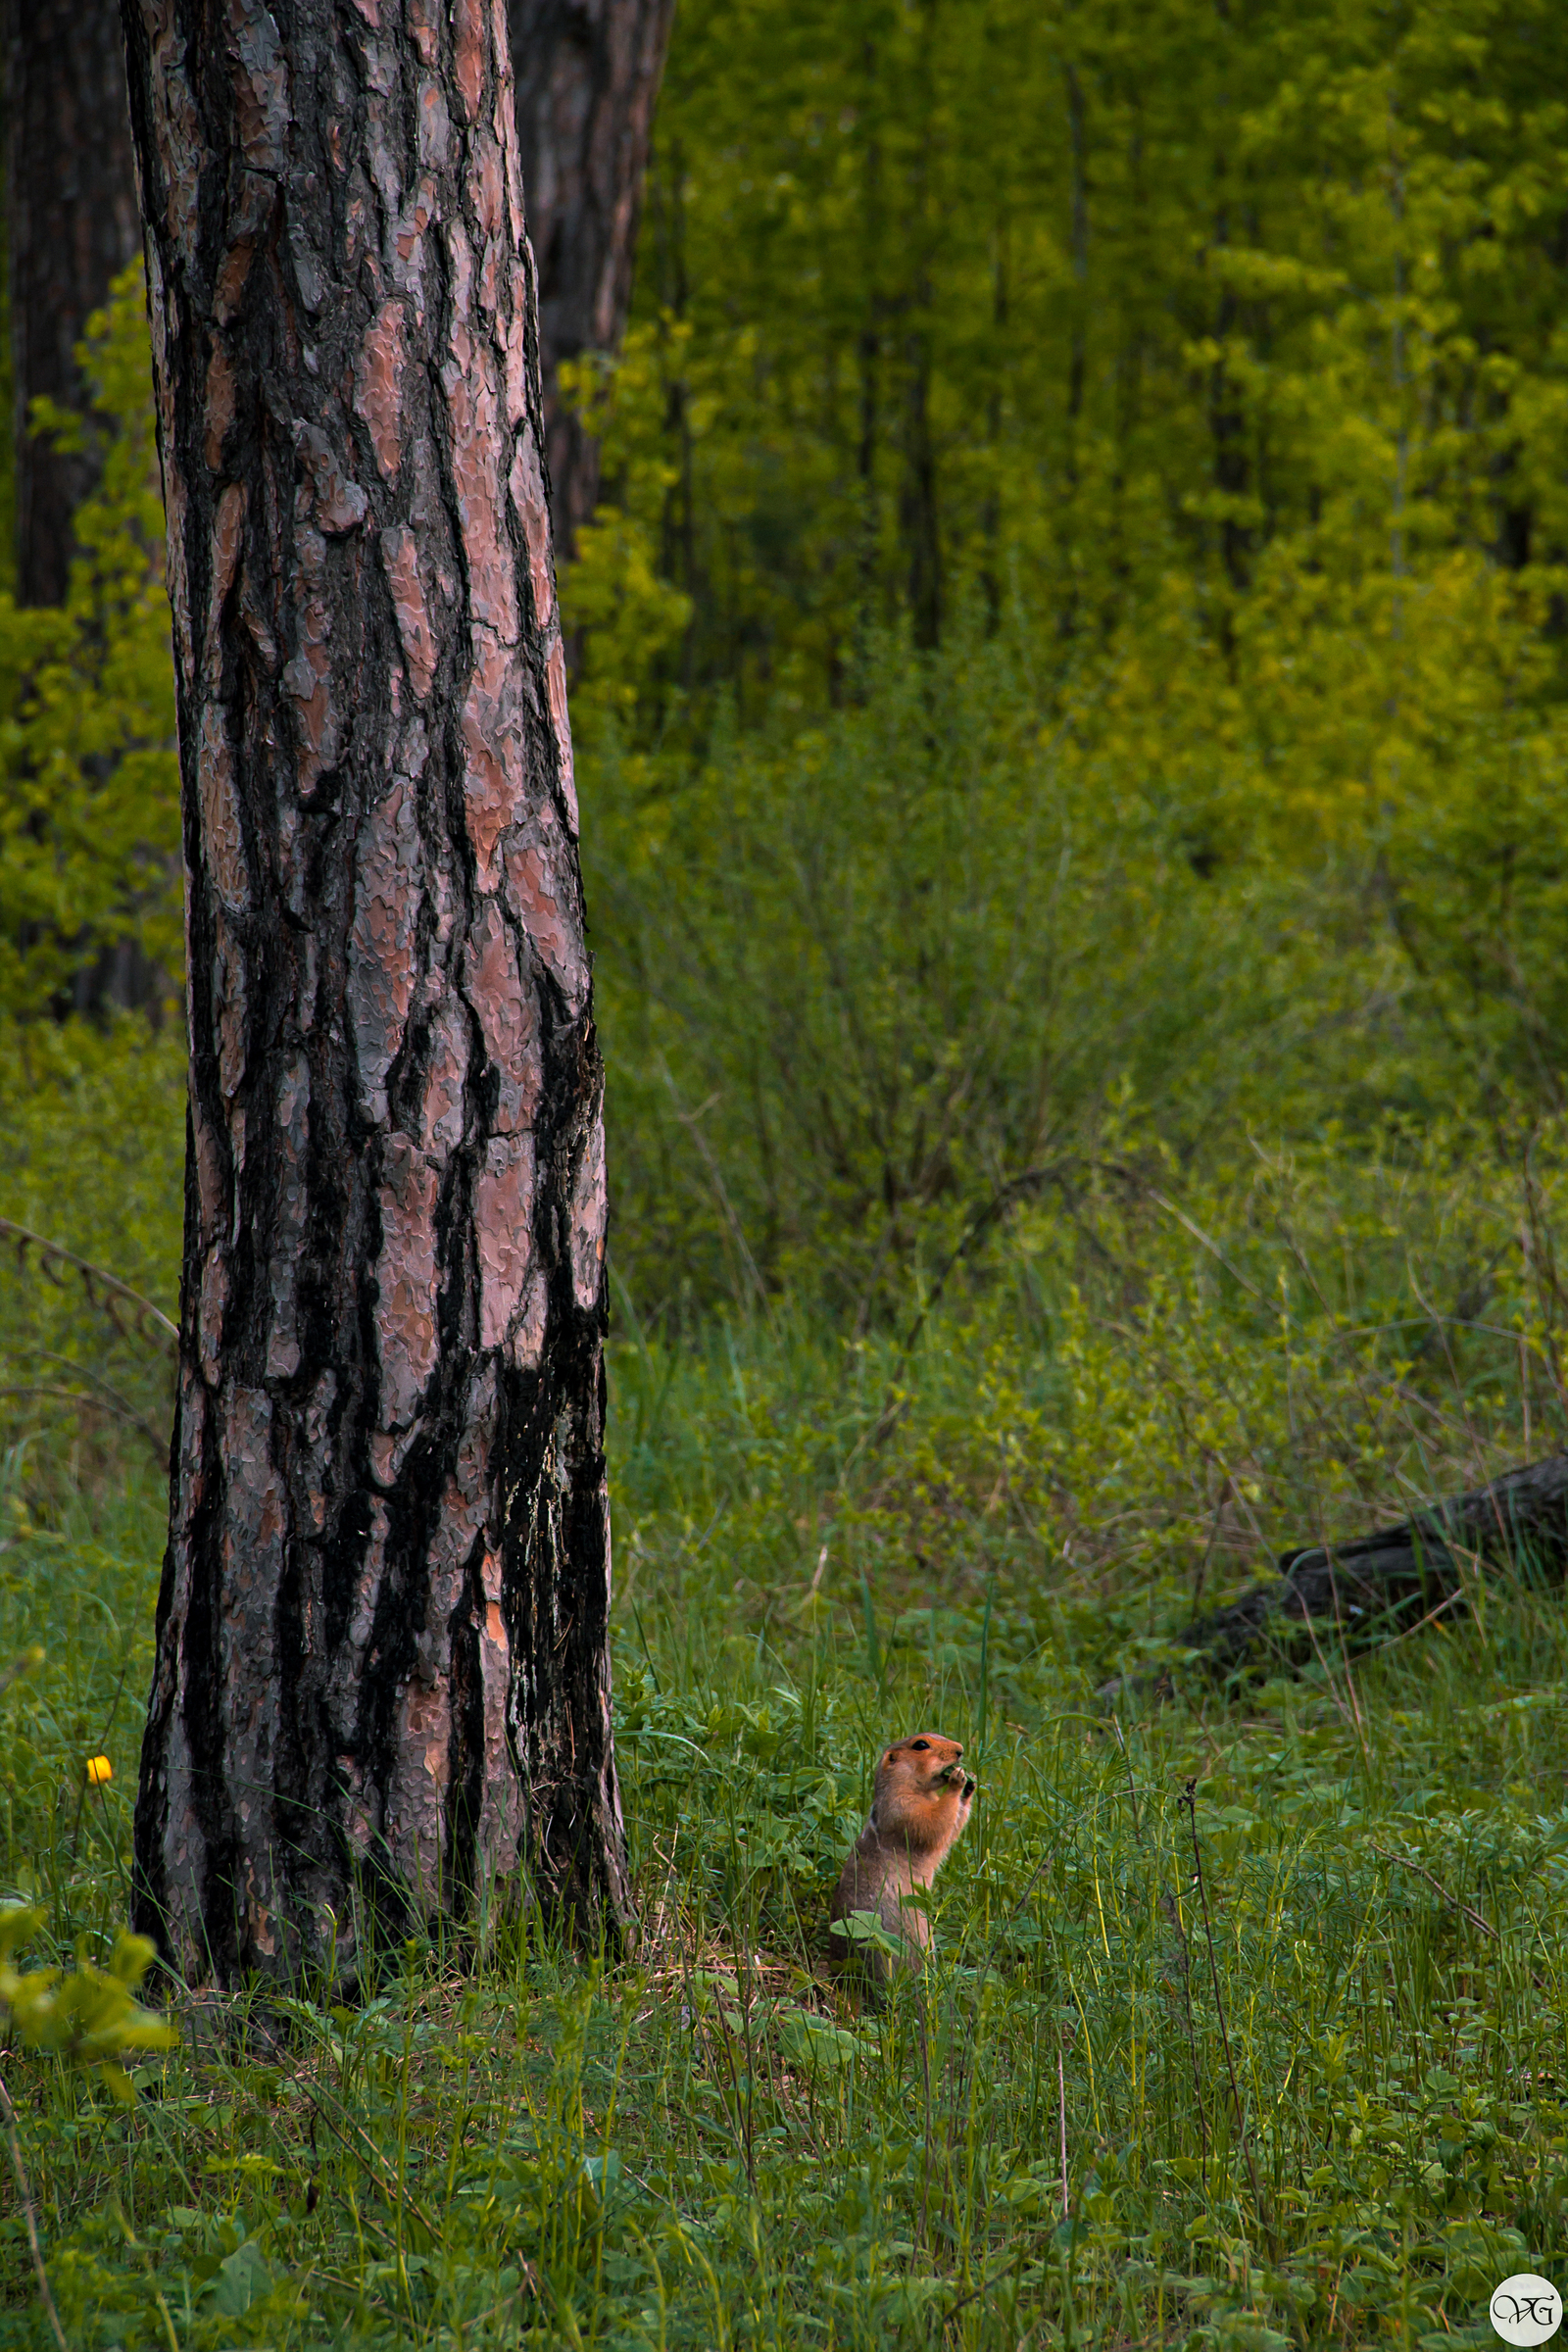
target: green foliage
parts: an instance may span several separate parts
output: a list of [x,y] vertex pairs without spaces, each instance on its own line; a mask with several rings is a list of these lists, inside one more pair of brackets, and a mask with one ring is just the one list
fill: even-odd
[[[1039,1251],[968,1330],[933,1321],[912,1352],[738,1328],[701,1348],[620,1347],[612,1369],[618,1546],[617,1738],[645,1936],[636,1961],[612,1973],[568,1963],[528,1922],[470,1948],[416,1945],[365,2006],[238,2003],[137,2070],[135,2103],[101,2102],[25,2054],[11,2067],[53,2289],[74,2344],[428,2343],[904,2345],[943,2319],[968,2347],[1161,2340],[1233,2345],[1474,2338],[1499,2278],[1567,2261],[1568,2125],[1557,2072],[1568,2004],[1557,1924],[1568,1876],[1560,1787],[1568,1632],[1559,1595],[1499,1585],[1480,1610],[1376,1654],[1267,1670],[1228,1700],[1193,1682],[1174,1705],[1097,1708],[1094,1686],[1178,1619],[1208,1536],[1150,1390],[1191,1386],[1297,1447],[1241,1458],[1230,1426],[1194,1433],[1186,1465],[1227,1446],[1243,1498],[1208,1554],[1210,1585],[1230,1579],[1249,1508],[1268,1535],[1357,1523],[1334,1396],[1378,1388],[1368,1326],[1461,1272],[1483,1205],[1437,1168],[1339,1215],[1312,1180],[1271,1169],[1250,1200],[1199,1201],[1214,1244],[1266,1302],[1232,1320],[1237,1279],[1181,1224],[1097,1201],[1096,1238],[1129,1252],[1122,1331],[1114,1293],[1080,1282],[1081,1320],[1057,1348],[1029,1298],[1073,1304]],[[973,1821],[937,1886],[934,1970],[878,2015],[858,2016],[820,1982],[827,1897],[887,1730],[922,1722],[964,1737],[981,1784]],[[1519,1442],[1495,1392],[1512,1344],[1449,1324],[1454,1362],[1383,1341],[1412,1393],[1410,1449],[1436,1479],[1495,1462]],[[122,1608],[135,1580],[78,1528],[21,1560]],[[1372,1261],[1348,1327],[1304,1277],[1359,1240]],[[1268,1334],[1281,1272],[1292,1328],[1289,1398]],[[14,2308],[32,2291],[20,2229],[5,2252]],[[1542,1308],[1526,1285],[1489,1309],[1499,1329]],[[138,1575],[145,1591],[158,1537],[149,1514]],[[1212,1940],[1194,1885],[1196,1828]],[[86,1902],[90,1872],[59,1877]]]
[[1386,18],[1344,7],[1082,6],[1058,22],[1002,0],[796,8],[684,9],[659,120],[632,328],[622,361],[575,379],[605,437],[606,505],[563,592],[578,633],[585,846],[612,1081],[620,1269],[645,1313],[808,1286],[838,1311],[886,1315],[1049,1147],[1092,1163],[1121,1089],[1184,1161],[1232,1121],[1303,1143],[1334,1122],[1348,1150],[1392,1107],[1415,1119],[1563,1100],[1560,905],[1568,808],[1561,648],[1565,582],[1561,12],[1476,0]]
[[[817,690],[855,669],[866,622],[902,607],[929,643],[975,583],[996,603],[1019,584],[1050,644],[1114,639],[1178,573],[1191,639],[1224,651],[1270,555],[1319,579],[1348,632],[1453,550],[1485,551],[1511,570],[1545,579],[1564,561],[1561,113],[1562,21],[1545,0],[1507,10],[1489,0],[1384,15],[1346,5],[1251,4],[1241,16],[1179,0],[1128,15],[1114,0],[1093,0],[1056,20],[1015,0],[709,5],[685,13],[663,91],[639,270],[628,504],[656,527],[663,566],[697,597],[695,672],[767,693],[792,668]],[[655,417],[666,464],[646,462]]]
[[[1502,1584],[1383,1653],[1276,1660],[1229,1695],[1194,1681],[1152,1712],[1130,1690],[1114,1724],[1093,1694],[1111,1674],[1177,1661],[1172,1633],[1290,1542],[1344,1531],[1563,1440],[1562,1298],[1554,1266],[1567,1184],[1553,1129],[1523,1130],[1503,1159],[1460,1126],[1176,1163],[1122,1110],[1095,1168],[1025,1193],[914,1331],[853,1335],[781,1300],[685,1339],[628,1331],[612,1354],[612,1469],[617,1531],[616,1734],[645,1940],[631,1967],[584,1973],[525,1926],[420,1947],[364,2008],[226,2009],[222,2034],[182,1999],[180,2046],[140,2050],[124,2107],[23,2049],[8,2072],[53,2291],[71,2341],[183,2344],[533,2339],[607,2344],[904,2343],[944,2317],[970,2347],[1166,2337],[1213,2345],[1469,2336],[1497,2278],[1568,2262],[1568,2122],[1556,2084],[1568,2005],[1556,1923],[1568,1871],[1560,1784],[1568,1632],[1559,1592]],[[3,1884],[26,1909],[39,1962],[113,1975],[163,1504],[134,1456],[74,1500],[36,1446],[12,1457],[0,1650],[41,1639],[48,1655],[7,1699]],[[923,2036],[906,1997],[865,2019],[822,1983],[826,1902],[886,1735],[921,1721],[965,1739],[982,1793],[939,1886]],[[136,1268],[159,1297],[175,1250],[178,1087],[144,1065],[143,1137],[164,1126],[163,1244]],[[91,1134],[97,1099],[83,1070],[34,1130],[34,1183]],[[18,2224],[3,2251],[14,2311],[34,2293]],[[1186,1784],[1193,1782],[1214,1952],[1195,1893]],[[74,1236],[106,1255],[115,1174]],[[58,1296],[88,1345],[99,1318],[78,1283]],[[103,1751],[116,1777],[84,1790],[83,1760]]]
[[[0,1230],[0,1503],[30,1494],[33,1513],[47,1521],[83,1492],[115,1492],[144,1467],[161,1477],[172,1393],[172,1351],[168,1337],[138,1304],[94,1279],[92,1268],[106,1269],[172,1320],[177,1315],[183,1169],[185,1049],[182,1029],[122,1014],[108,1023],[0,1021],[0,1216],[13,1230]],[[84,1262],[74,1265],[21,1238],[38,1235]]]
[[96,2074],[122,2103],[135,2095],[121,2060],[133,2052],[174,2047],[179,2037],[169,2022],[137,2004],[133,1996],[156,1954],[151,1942],[123,1932],[118,1938],[107,1970],[84,1961],[67,1975],[51,1967],[19,1972],[12,1955],[44,1926],[46,1914],[39,1906],[0,1905],[0,2006],[12,2034],[23,2047],[55,2056],[68,2066]]
[[35,1016],[96,954],[121,941],[134,941],[150,963],[172,976],[180,970],[178,782],[169,613],[162,573],[164,529],[154,442],[142,276],[139,264],[116,282],[109,308],[91,318],[79,356],[94,395],[90,420],[39,401],[33,426],[66,446],[93,445],[101,463],[96,487],[76,514],[70,593],[63,609],[25,610],[0,595],[0,1017]]
[[617,1255],[635,1297],[662,1307],[680,1276],[703,1298],[808,1293],[859,1321],[899,1308],[963,1241],[1052,1170],[1081,1184],[1090,1165],[1152,1131],[1185,1156],[1230,1121],[1310,1132],[1326,1103],[1366,1115],[1365,1055],[1377,1040],[1406,1087],[1427,1073],[1393,1025],[1409,986],[1385,941],[1345,938],[1331,962],[1312,924],[1323,901],[1288,870],[1256,864],[1209,883],[1192,869],[1187,808],[1128,760],[1099,684],[1048,724],[1033,689],[1027,638],[973,629],[949,652],[917,661],[881,648],[862,704],[812,728],[718,729],[706,760],[627,821],[614,790],[588,846],[590,900],[607,943],[599,964],[616,1126]]
[[[73,2344],[208,2346],[417,2342],[662,2345],[1476,2344],[1506,2271],[1568,2269],[1563,1601],[1525,1562],[1407,1639],[1282,1652],[1222,1689],[1193,1672],[1179,1631],[1297,1543],[1348,1534],[1565,1443],[1564,873],[1564,20],[1549,7],[1083,6],[1055,20],[1015,0],[682,1],[625,353],[569,376],[606,439],[606,499],[565,583],[615,1199],[611,1456],[616,1526],[615,1725],[644,1940],[618,1970],[580,1966],[489,1902],[472,1935],[416,1943],[365,2006],[175,2002],[180,2045],[139,2049],[127,2105],[32,2046],[8,2066],[53,2287]],[[0,1718],[6,1914],[115,2034],[135,2009],[118,1938],[162,1533],[167,1362],[100,1268],[172,1314],[179,1263],[183,1048],[172,1030],[36,1018],[102,943],[134,927],[165,967],[175,801],[140,320],[126,287],[95,347],[109,464],[65,614],[1,617],[1,1215],[86,1263],[4,1243],[0,1654],[46,1649]],[[936,1891],[934,1970],[870,2018],[822,1977],[826,1903],[886,1736],[921,1721],[965,1739],[981,1796]],[[33,2340],[32,2272],[20,2220],[0,2225],[1,2334]]]

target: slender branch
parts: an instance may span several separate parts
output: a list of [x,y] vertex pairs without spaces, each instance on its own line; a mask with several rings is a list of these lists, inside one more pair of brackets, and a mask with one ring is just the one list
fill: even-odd
[[154,1303],[113,1274],[12,1220],[0,1217],[0,1233],[16,1242],[19,1263],[24,1262],[28,1249],[37,1250],[45,1273],[53,1265],[69,1266],[81,1276],[88,1301],[102,1310],[123,1338],[124,1334],[112,1302],[122,1300],[134,1309],[137,1334],[145,1338],[148,1324],[171,1350],[177,1350],[178,1329]]
[[1181,1801],[1189,1813],[1198,1886],[1203,1920],[1211,1979],[1234,2105],[1238,2133],[1250,2179],[1260,2222],[1272,2243],[1274,2233],[1271,2216],[1262,2189],[1246,2125],[1246,2120],[1228,2031],[1228,2025],[1220,1985],[1196,1816],[1195,1781],[1187,1780]]
[[1420,1876],[1452,1907],[1458,1910],[1480,1930],[1494,1940],[1500,1940],[1499,1933],[1485,1917],[1449,1890],[1422,1864],[1374,1843],[1372,1850],[1388,1862]]
[[4,2121],[11,2163],[18,2189],[40,2297],[60,2352],[71,2352],[52,2294],[44,2265],[36,2222],[35,2210],[18,2137],[16,2112],[4,2081],[0,2077],[0,2118]]
[[1176,1220],[1207,1250],[1243,1291],[1267,1309],[1274,1305],[1234,1264],[1217,1243],[1179,1207],[1153,1187],[1148,1187],[1149,1196],[1158,1207]]
[[908,1355],[942,1295],[946,1282],[959,1261],[994,1223],[998,1222],[1017,1200],[1038,1189],[1057,1173],[1056,1162],[1029,1168],[1001,1184],[987,1203],[971,1216],[957,1244],[951,1250],[902,1343],[899,1353],[900,1362]]
[[24,1344],[17,1352],[55,1364],[88,1381],[105,1396],[123,1416],[131,1421],[158,1446],[167,1461],[167,1442],[160,1437],[154,1426],[141,1415],[127,1397],[100,1373],[77,1359],[47,1348]]
[[949,2306],[941,2318],[940,2332],[944,2334],[954,2319],[968,2305],[987,2293],[1013,2270],[1021,2266],[1025,2254],[1021,2243],[1017,2248],[1007,2250],[995,2268],[984,2270],[980,2280]]
[[1208,2140],[1206,2111],[1192,2002],[1190,1950],[1182,1922],[1179,1900],[1173,1893],[1166,1891],[1160,1897],[1161,1907],[1174,1932],[1180,1956],[1181,1976],[1187,2034],[1192,2065],[1196,2106],[1200,2122],[1200,2182],[1206,2198]]
[[769,1329],[776,1329],[772,1303],[738,1216],[731,1201],[716,1159],[701,1126],[701,1118],[716,1097],[690,1112],[682,1104],[672,1076],[665,1065],[663,1073],[678,1122],[686,1129],[707,1170],[719,1210],[737,1252],[739,1265],[751,1284]]
[[1126,1770],[1135,1839],[1141,1848],[1143,1841],[1136,1789],[1130,1754],[1118,1718],[1113,1711],[1111,1722]]
[[1468,1599],[1464,1588],[1456,1589],[1413,1624],[1382,1640],[1375,1644],[1375,1654],[1380,1654],[1425,1629],[1457,1603]]
[[372,2141],[351,2116],[345,2115],[346,2130],[337,2123],[321,2104],[321,2084],[316,2083],[309,2090],[313,2113],[339,2141],[364,2164],[381,2194],[395,2211],[400,2204],[428,2234],[433,2244],[441,2244],[441,2232],[436,2223],[416,2197],[388,2173]]
[[87,1395],[60,1384],[43,1383],[13,1385],[0,1389],[0,1398],[49,1397],[94,1408],[127,1421],[147,1440],[161,1468],[168,1470],[168,1444],[150,1423],[114,1390],[111,1385],[85,1367],[44,1349],[23,1350],[68,1366],[102,1392],[100,1396]]

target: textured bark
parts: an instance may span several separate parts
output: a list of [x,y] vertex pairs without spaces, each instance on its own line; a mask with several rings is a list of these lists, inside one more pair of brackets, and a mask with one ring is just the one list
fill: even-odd
[[27,434],[32,399],[45,395],[68,407],[80,407],[83,392],[74,354],[91,313],[106,302],[111,281],[139,252],[140,226],[126,100],[123,42],[117,0],[10,0],[7,12],[10,265],[15,409],[18,595],[28,606],[63,603],[73,548],[72,516],[94,480],[91,453],[64,456]]
[[1351,1642],[1402,1631],[1460,1592],[1466,1573],[1480,1564],[1494,1570],[1523,1569],[1544,1583],[1560,1584],[1568,1567],[1568,1456],[1558,1455],[1512,1473],[1482,1490],[1442,1501],[1386,1530],[1329,1547],[1301,1547],[1282,1555],[1278,1578],[1253,1588],[1232,1605],[1201,1617],[1174,1638],[1224,1667],[1237,1665],[1257,1648],[1287,1643],[1311,1620],[1326,1620]]
[[654,113],[674,11],[674,0],[510,0],[509,20],[523,174],[538,270],[541,358],[554,529],[563,556],[571,555],[577,530],[592,515],[600,481],[598,444],[563,407],[557,393],[557,367],[588,350],[611,351],[621,341],[630,301],[637,227]]
[[179,706],[191,1055],[179,1379],[171,1513],[135,1832],[136,1915],[188,1976],[357,1971],[367,1926],[469,1909],[480,1885],[528,1870],[551,1902],[617,1929],[629,1918],[609,1687],[610,1529],[603,1455],[606,1174],[564,664],[542,468],[537,339],[502,0],[301,0],[273,16],[261,0],[124,0],[132,117],[142,185]]

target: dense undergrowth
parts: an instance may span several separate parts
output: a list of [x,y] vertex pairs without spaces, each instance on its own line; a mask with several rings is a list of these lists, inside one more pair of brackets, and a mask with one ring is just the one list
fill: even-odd
[[[1567,1443],[1565,853],[1561,23],[1547,7],[1213,9],[1092,0],[1054,26],[1030,6],[682,5],[625,354],[572,384],[605,433],[607,498],[562,589],[579,658],[573,699],[612,1137],[616,1738],[643,1932],[630,1959],[572,1960],[496,1900],[473,1933],[392,1952],[368,1999],[232,2008],[172,1990],[181,2045],[146,2056],[132,2099],[15,2038],[0,2065],[18,2118],[0,2172],[0,2339],[49,2343],[27,2213],[70,2346],[561,2345],[1453,2345],[1484,2342],[1490,2286],[1526,2266],[1568,2281],[1568,1617],[1530,1560],[1396,1641],[1312,1644],[1222,1686],[1181,1658],[1179,1630],[1298,1543],[1351,1533]],[[162,1531],[183,1155],[182,1038],[110,1009],[115,956],[157,1008],[177,996],[173,768],[140,297],[123,284],[84,353],[104,465],[65,611],[0,614],[0,1892],[42,1909],[32,1959],[107,1963],[121,1923]],[[884,1738],[921,1722],[965,1740],[982,1796],[938,1892],[937,1966],[920,1995],[864,2018],[820,1977],[827,1895]]]
[[[644,1936],[630,1963],[575,1965],[497,1905],[480,1937],[393,1952],[373,1999],[347,2008],[324,1985],[286,2011],[177,2001],[183,2045],[143,2065],[131,2106],[45,2058],[4,2062],[55,2300],[72,2344],[556,2343],[762,2344],[1485,2341],[1485,2297],[1510,2270],[1568,2265],[1568,1984],[1559,1924],[1568,1881],[1563,1605],[1522,1573],[1389,1648],[1275,1660],[1231,1690],[1179,1671],[1177,1699],[1095,1696],[1109,1676],[1177,1660],[1172,1632],[1293,1539],[1345,1531],[1562,1441],[1553,1258],[1561,1180],[1545,1131],[1503,1163],[1466,1138],[1390,1134],[1378,1153],[1264,1154],[1204,1186],[1133,1148],[1079,1188],[1021,1200],[901,1331],[831,1329],[778,1301],[674,1340],[621,1310],[612,1363],[617,1738]],[[124,1910],[127,1838],[165,1500],[149,1449],[116,1414],[83,1403],[7,1455],[0,1649],[43,1643],[45,1662],[0,1695],[8,1891],[45,1907],[48,1950],[106,1960]],[[823,1986],[824,1903],[885,1735],[920,1720],[965,1739],[983,1793],[937,1901],[938,1966],[922,1996],[865,2018]],[[123,1097],[122,1176],[67,1193],[61,1180],[104,1113],[90,1061],[7,1151],[4,1200],[90,1261],[110,1254],[139,1169],[147,1215],[136,1272],[167,1305],[177,1181],[177,1061],[150,1050],[139,1122]],[[106,1320],[71,1268],[58,1291],[31,1256],[5,1298],[89,1362]],[[45,2340],[22,2217],[10,2205],[6,2330]],[[125,1398],[155,1408],[163,1358],[109,1327]],[[116,1777],[87,1787],[84,1759],[103,1752]]]

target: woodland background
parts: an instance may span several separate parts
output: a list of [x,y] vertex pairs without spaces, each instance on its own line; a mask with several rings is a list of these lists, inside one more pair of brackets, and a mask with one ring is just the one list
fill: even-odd
[[[684,11],[659,116],[630,335],[620,360],[580,366],[572,391],[604,435],[604,502],[566,583],[579,665],[573,713],[596,817],[587,839],[604,1022],[615,1079],[618,1267],[646,1321],[788,1293],[866,1325],[896,1308],[1004,1185],[1132,1121],[1188,1164],[1216,1165],[1246,1131],[1363,1156],[1393,1131],[1552,1114],[1561,1103],[1558,882],[1567,511],[1558,73],[1568,36],[1549,7],[1307,11],[1080,8],[1058,24],[1030,8],[931,5]],[[95,346],[96,415],[44,429],[98,437],[110,456],[62,612],[6,616],[3,993],[8,1048],[52,1067],[64,1041],[37,1026],[89,957],[127,933],[178,982],[170,722],[136,290],[127,287]]]
[[[628,337],[569,381],[604,449],[601,504],[563,581],[612,1150],[617,1725],[653,1973],[609,1990],[523,1947],[492,1982],[419,1955],[369,2022],[321,2029],[352,2130],[403,2132],[396,2191],[272,2063],[190,2074],[154,2152],[62,2075],[35,2089],[40,2199],[83,2342],[484,2335],[496,2313],[554,2341],[920,2341],[1480,2342],[1495,2278],[1568,2263],[1562,1608],[1521,1580],[1381,1657],[1323,1653],[1102,1734],[1083,1724],[1096,1688],[1292,1544],[1359,1529],[1565,1443],[1560,1247],[1568,1016],[1568,15],[1548,0],[682,0],[657,121]],[[183,1142],[176,773],[141,289],[133,274],[89,339],[90,411],[41,419],[103,453],[61,608],[0,607],[0,1212],[175,1311]],[[135,1311],[28,1247],[0,1275],[5,1640],[50,1653],[2,1702],[8,1878],[46,1900],[62,1951],[117,1920],[158,1559],[169,1367]],[[799,1989],[873,1746],[902,1708],[971,1740],[989,1795],[949,1898],[950,2001],[938,2053],[817,2019]],[[460,2075],[466,2116],[531,2102],[504,2229],[448,2173],[443,2230],[429,2230]],[[1213,1872],[1221,1963],[1193,1909],[1188,1786]],[[148,1004],[114,1010],[101,974],[132,949]],[[98,1743],[120,1777],[83,1808],[79,1760]],[[17,2328],[32,2276],[10,2219]]]

